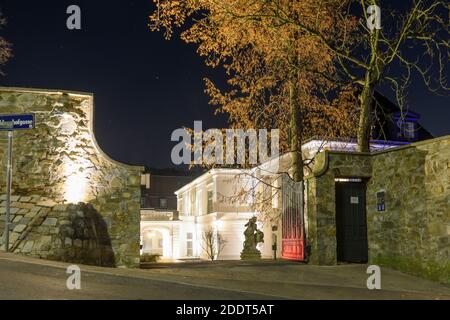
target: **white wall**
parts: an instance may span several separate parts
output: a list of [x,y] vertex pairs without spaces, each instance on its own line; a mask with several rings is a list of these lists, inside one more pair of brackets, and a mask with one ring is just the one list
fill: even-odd
[[[177,240],[177,258],[186,258],[186,233],[193,232],[195,241],[194,244],[194,254],[202,259],[209,259],[201,245],[203,232],[211,228],[219,232],[226,242],[219,259],[223,260],[230,259],[240,259],[240,254],[243,248],[245,225],[251,217],[257,214],[252,209],[249,199],[245,199],[241,197],[237,197],[242,190],[252,188],[251,178],[240,170],[222,170],[218,171],[209,172],[195,180],[177,192],[178,198],[182,197],[184,205],[184,213],[192,213],[196,215],[187,217],[180,214],[181,221]],[[264,224],[260,223],[259,227],[264,232],[265,238],[265,243],[259,246],[263,257],[269,259],[273,258],[272,243],[272,226],[269,222]],[[213,213],[207,215],[207,193],[209,189],[215,191],[213,195],[214,208]],[[196,189],[196,205],[192,208],[188,209],[189,205],[185,199],[190,199],[190,193]],[[279,246],[278,255],[281,255],[281,237],[278,237]]]

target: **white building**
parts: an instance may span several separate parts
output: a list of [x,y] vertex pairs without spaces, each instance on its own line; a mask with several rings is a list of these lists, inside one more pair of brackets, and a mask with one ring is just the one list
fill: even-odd
[[[252,188],[254,181],[247,170],[233,169],[212,169],[175,192],[178,200],[178,212],[147,213],[142,209],[141,233],[143,246],[142,253],[161,254],[162,260],[190,259],[195,258],[208,259],[208,255],[203,248],[203,242],[202,238],[205,231],[212,230],[226,241],[218,259],[240,259],[240,253],[243,246],[245,225],[250,218],[259,213],[252,211],[252,201],[251,196],[243,196]],[[258,227],[266,234],[265,243],[258,245],[264,259],[273,257],[272,246],[270,234],[272,229],[271,225],[260,222]]]
[[[274,257],[273,244],[276,244],[276,257],[281,257],[282,238],[281,229],[281,192],[275,192],[276,188],[271,187],[263,192],[269,192],[269,205],[264,207],[264,214],[257,210],[263,211],[255,204],[254,192],[259,192],[268,186],[259,182],[263,179],[269,177],[271,186],[280,187],[280,173],[288,173],[291,166],[290,153],[274,158],[253,169],[212,169],[179,189],[175,193],[177,197],[177,211],[157,210],[141,210],[141,225],[142,253],[157,254],[164,260],[195,259],[208,259],[202,237],[205,231],[212,230],[227,242],[217,259],[240,259],[240,253],[243,247],[245,225],[251,217],[257,216],[259,227],[264,233],[264,243],[257,245],[261,252],[262,258],[270,259]],[[313,159],[317,153],[325,149],[334,150],[355,150],[356,143],[348,142],[312,140],[302,145],[304,159]],[[396,146],[391,143],[372,143],[372,150],[379,150]],[[257,198],[261,199],[261,193]]]

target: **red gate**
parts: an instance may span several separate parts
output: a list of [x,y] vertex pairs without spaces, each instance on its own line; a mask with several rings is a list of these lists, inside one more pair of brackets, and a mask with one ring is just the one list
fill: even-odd
[[284,174],[282,179],[282,257],[286,259],[292,260],[305,261],[305,255],[304,250],[305,246],[305,235],[303,207],[303,182],[295,182],[286,174]]

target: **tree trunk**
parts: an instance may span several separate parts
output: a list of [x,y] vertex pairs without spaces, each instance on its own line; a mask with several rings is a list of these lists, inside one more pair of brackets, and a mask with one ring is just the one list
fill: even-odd
[[[291,111],[291,118],[290,129],[291,135],[290,139],[292,158],[292,166],[293,172],[292,177],[294,181],[301,184],[300,192],[302,193],[300,206],[301,210],[302,224],[302,232],[304,240],[304,244],[306,252],[309,252],[308,245],[308,240],[306,236],[304,213],[305,212],[304,187],[303,155],[301,149],[302,143],[301,108],[298,98],[299,95],[296,78],[292,77],[289,83],[289,99]],[[309,257],[305,256],[305,261],[309,260]]]
[[303,161],[301,149],[301,135],[300,112],[300,108],[298,100],[298,93],[297,84],[294,76],[289,83],[289,100],[291,112],[290,133],[290,142],[292,157],[292,171],[293,169],[292,177],[295,182],[303,181]]
[[359,97],[360,109],[360,116],[358,129],[357,134],[358,152],[370,152],[370,145],[371,113],[372,99],[374,91],[374,86],[367,81]]
[[[358,152],[370,152],[371,124],[371,109],[375,88],[379,82],[384,67],[381,63],[379,56],[379,29],[376,29],[371,32],[370,39],[370,49],[371,49],[369,66],[365,73],[364,84],[362,91],[359,96],[360,110],[360,114],[359,125],[357,133]],[[369,2],[373,5],[379,5],[379,1],[375,0]]]

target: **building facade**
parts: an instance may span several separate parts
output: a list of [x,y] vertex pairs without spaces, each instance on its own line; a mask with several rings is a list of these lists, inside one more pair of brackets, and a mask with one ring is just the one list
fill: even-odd
[[[235,169],[212,169],[176,191],[177,203],[177,211],[160,213],[159,217],[152,213],[150,217],[146,218],[147,210],[142,211],[143,220],[141,223],[143,243],[152,242],[152,246],[158,243],[158,250],[152,250],[151,254],[160,254],[163,260],[194,259],[210,259],[205,246],[205,235],[208,231],[212,231],[214,235],[222,240],[223,248],[216,259],[239,259],[244,240],[245,225],[251,217],[259,215],[252,206],[252,199],[245,195],[253,183],[252,179],[245,170]],[[265,242],[259,245],[263,258],[269,258],[273,255],[270,236]],[[271,225],[260,222],[259,227],[266,234],[270,234]]]
[[[290,153],[274,158],[253,169],[212,169],[173,192],[173,196],[176,200],[176,207],[173,206],[174,202],[170,201],[171,207],[142,207],[141,212],[141,242],[143,254],[157,255],[164,260],[209,259],[205,244],[204,236],[207,231],[211,231],[224,242],[222,251],[214,258],[224,260],[238,260],[243,247],[245,224],[255,215],[258,219],[258,228],[264,232],[264,242],[257,245],[263,258],[270,259],[276,257],[281,259],[283,246],[282,237],[282,220],[281,216],[282,204],[281,178],[283,173],[289,173],[291,165]],[[303,145],[304,158],[314,158],[316,154],[325,150],[354,150],[356,146],[355,142],[311,140]],[[155,183],[167,183],[165,187],[160,186],[155,190],[163,190],[167,192],[177,184],[169,182],[179,181],[179,177],[160,178],[150,180],[150,191]],[[380,142],[371,144],[373,150],[382,150],[394,147],[398,144]],[[152,198],[156,206],[159,202],[155,200],[158,196],[171,199],[169,194],[154,191]],[[143,177],[142,186],[149,186],[148,177]],[[265,198],[264,203],[260,204],[262,198]],[[147,197],[152,192],[147,190]]]
[[[168,243],[167,236],[167,232],[172,235],[176,227],[178,219],[177,202],[177,198],[174,192],[194,179],[193,175],[189,175],[184,172],[175,170],[146,169],[141,179],[141,254],[147,254],[167,257],[172,256],[172,240]],[[165,227],[160,227],[161,223],[165,223]]]

